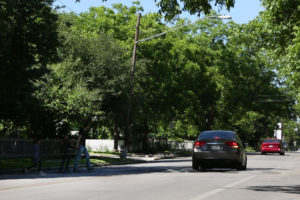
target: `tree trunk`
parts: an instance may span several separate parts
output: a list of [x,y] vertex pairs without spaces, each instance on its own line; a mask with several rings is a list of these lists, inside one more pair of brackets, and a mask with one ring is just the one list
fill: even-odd
[[117,151],[118,151],[118,147],[119,133],[115,125],[114,127],[114,150]]

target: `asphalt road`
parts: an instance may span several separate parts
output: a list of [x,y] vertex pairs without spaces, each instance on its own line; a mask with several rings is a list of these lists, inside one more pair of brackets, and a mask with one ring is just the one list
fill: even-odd
[[256,154],[248,155],[248,167],[247,171],[238,171],[230,169],[212,169],[205,172],[197,172],[191,169],[191,158],[181,158],[162,160],[140,164],[102,167],[89,172],[83,169],[78,173],[61,174],[57,173],[49,173],[45,176],[39,176],[34,174],[26,175],[12,175],[0,176],[0,200],[39,200],[62,199],[83,200],[99,200],[103,199],[108,200],[157,200],[161,199],[165,200],[169,199],[176,200],[205,200],[203,199],[215,200],[300,200],[300,153],[286,153],[285,157],[277,154],[264,155]]

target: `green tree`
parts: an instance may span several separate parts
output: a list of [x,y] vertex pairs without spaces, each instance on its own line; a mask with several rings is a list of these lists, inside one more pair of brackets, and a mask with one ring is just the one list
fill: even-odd
[[56,28],[57,15],[53,11],[51,7],[53,0],[38,0],[36,1],[0,1],[0,71],[0,94],[1,98],[0,103],[0,118],[5,123],[10,121],[19,126],[34,122],[38,113],[43,109],[38,101],[32,95],[34,91],[33,82],[41,77],[46,71],[45,65],[55,60],[55,53],[58,42]]
[[[250,31],[257,27],[257,23],[249,23],[248,25],[234,26],[229,29],[227,48],[229,49],[230,54],[226,55],[222,60],[228,60],[228,64],[221,69],[228,69],[225,76],[230,82],[226,81],[223,85],[227,88],[226,95],[228,99],[226,104],[225,111],[233,113],[231,120],[228,120],[229,124],[233,124],[235,129],[239,129],[243,136],[247,138],[255,145],[258,141],[260,137],[264,137],[269,131],[269,127],[275,125],[278,120],[283,117],[288,117],[292,116],[292,109],[294,102],[290,101],[286,101],[287,94],[284,88],[282,88],[281,81],[278,77],[278,74],[274,70],[274,66],[266,55],[266,51],[261,48],[261,40],[255,36],[255,31]],[[250,129],[242,129],[241,122],[247,122],[247,119],[255,124],[255,130],[250,132]],[[226,118],[230,119],[227,115],[224,119]]]
[[[212,9],[212,5],[218,6],[222,8],[224,6],[228,10],[230,10],[230,8],[234,7],[235,0],[204,0],[200,1],[190,0],[153,0],[155,1],[157,6],[160,8],[159,13],[164,15],[167,20],[172,20],[183,12],[186,11],[190,13],[191,14],[197,14],[199,17],[201,13],[208,14],[209,14]],[[81,0],[76,0],[77,3]],[[106,0],[101,0],[104,1],[108,1]]]
[[[138,43],[136,71],[135,77],[131,127],[132,133],[130,140],[136,145],[137,149],[147,151],[147,142],[149,137],[160,138],[193,139],[201,130],[218,129],[231,129],[240,132],[243,138],[255,145],[260,138],[269,133],[272,126],[282,117],[289,117],[293,102],[269,102],[287,95],[285,88],[280,88],[281,79],[278,79],[275,65],[267,55],[272,53],[263,48],[264,44],[261,39],[268,36],[257,37],[256,34],[264,30],[259,20],[254,21],[248,25],[241,26],[233,23],[224,23],[219,20],[207,19],[146,42]],[[110,134],[116,134],[124,133],[127,110],[127,102],[129,91],[127,79],[130,65],[128,61],[131,57],[133,40],[136,22],[136,13],[142,10],[137,1],[130,8],[121,4],[115,4],[112,9],[104,7],[91,8],[89,12],[83,13],[78,16],[71,14],[62,14],[60,19],[59,34],[62,45],[58,50],[60,62],[49,66],[50,73],[39,83],[40,91],[37,96],[45,102],[46,107],[54,113],[58,124],[65,120],[74,122],[92,116],[97,116],[105,130],[109,129]],[[171,29],[162,22],[162,16],[155,13],[149,13],[142,16],[140,28],[140,39]],[[187,24],[189,20],[177,19],[176,26]]]
[[[296,0],[288,0],[286,1],[282,0],[276,1],[266,0],[262,0],[262,4],[266,9],[254,20],[247,25],[247,31],[252,33],[251,42],[247,43],[252,47],[253,51],[260,51],[266,57],[270,67],[276,72],[277,80],[277,84],[281,86],[282,94],[280,95],[275,95],[270,100],[275,99],[278,103],[280,101],[291,109],[294,103],[299,102],[299,63],[300,58],[298,49],[299,45],[299,20],[300,14],[299,10],[300,2]],[[281,120],[284,119],[295,119],[296,115],[283,115]],[[296,104],[295,107],[299,116],[299,105]]]
[[283,121],[283,127],[284,139],[288,145],[289,150],[298,150],[297,146],[295,146],[295,144],[299,146],[300,139],[299,128],[299,122],[290,120],[288,121]]
[[[155,136],[162,135],[164,129],[166,136],[186,138],[185,137],[193,138],[197,135],[185,134],[182,122],[185,122],[186,131],[190,130],[195,134],[193,126],[200,131],[214,128],[233,129],[241,132],[245,139],[252,139],[254,144],[267,130],[274,119],[287,113],[290,104],[285,105],[279,104],[270,104],[259,101],[269,95],[282,96],[282,92],[278,87],[275,73],[265,57],[264,52],[256,51],[260,48],[259,44],[253,44],[255,36],[247,30],[256,28],[255,24],[246,28],[235,24],[225,24],[217,20],[204,20],[195,24],[170,33],[162,37],[138,44],[137,57],[139,61],[136,66],[137,72],[135,81],[132,123],[133,137],[137,142],[146,140],[150,133]],[[113,37],[128,50],[126,54],[130,57],[136,20],[136,12],[141,9],[137,4],[129,8],[120,4],[115,4],[112,10],[104,7],[93,8],[87,13],[82,14],[79,20],[81,25],[75,29],[84,30],[85,34],[98,34],[101,30]],[[162,24],[160,15],[149,13],[142,17],[140,29],[140,39],[168,30],[168,27]],[[169,128],[172,123],[178,124],[169,134]],[[177,27],[189,21],[178,20]],[[244,128],[251,123],[251,128]]]
[[36,84],[41,89],[35,95],[46,104],[44,105],[56,114],[56,123],[57,125],[63,122],[70,124],[72,122],[78,125],[86,120],[91,120],[92,117],[99,117],[103,111],[108,111],[110,106],[118,106],[112,100],[120,98],[126,79],[124,75],[124,67],[127,62],[123,55],[123,51],[113,40],[113,39],[102,33],[95,35],[84,35],[72,29],[78,17],[73,14],[60,14],[59,38],[62,45],[58,50],[58,55],[60,62],[48,66],[50,73],[44,76],[43,80]]
[[296,98],[298,98],[299,89],[299,75],[298,71],[299,63],[299,42],[299,20],[300,14],[299,10],[300,2],[296,0],[286,0],[288,1],[281,0],[277,1],[263,0],[262,5],[266,8],[260,15],[253,23],[257,24],[254,30],[259,39],[254,41],[259,41],[261,49],[265,49],[264,50],[270,61],[274,67],[279,73],[280,78],[285,81],[284,84],[286,85]]
[[[130,7],[124,6],[121,4],[114,4],[113,9],[105,8],[106,7],[91,8],[89,12],[81,14],[73,30],[80,32],[84,35],[91,35],[95,36],[103,32],[111,37],[126,50],[124,56],[128,58],[131,58],[133,38],[135,32],[136,18],[136,12],[142,9],[137,3]],[[134,134],[131,139],[145,139],[149,131],[152,120],[158,120],[160,119],[155,119],[153,114],[158,108],[151,110],[154,108],[153,99],[146,96],[146,92],[151,88],[146,89],[147,81],[149,76],[148,72],[150,68],[149,65],[152,65],[150,60],[144,56],[140,48],[139,47],[138,54],[137,67],[134,89],[132,121],[133,126],[132,129]],[[109,121],[114,124],[110,127],[115,127],[116,130],[122,130],[119,132],[124,132],[124,122],[126,121],[127,109],[127,95],[129,94],[128,84],[123,84],[128,88],[123,92],[126,96],[118,99],[122,101],[119,105],[122,105],[122,109],[116,109],[117,107],[112,107],[105,113],[114,118],[115,120],[110,119]],[[160,30],[164,30],[164,25],[159,22],[161,18],[158,14],[151,13],[151,14],[144,16],[142,20],[141,30],[152,30],[160,32]],[[127,67],[126,77],[128,77],[130,64],[128,62]],[[140,34],[142,38],[144,35]]]
[[214,5],[219,5],[219,7],[221,7],[225,6],[228,11],[232,7],[234,7],[235,0],[214,0],[216,1],[210,0],[199,1],[191,0],[155,0],[156,3],[157,1],[157,5],[160,9],[159,12],[164,14],[166,19],[170,20],[182,13],[183,11],[187,11],[191,14],[197,14],[199,17],[201,13],[208,14],[211,12],[212,8],[212,4],[214,1]]

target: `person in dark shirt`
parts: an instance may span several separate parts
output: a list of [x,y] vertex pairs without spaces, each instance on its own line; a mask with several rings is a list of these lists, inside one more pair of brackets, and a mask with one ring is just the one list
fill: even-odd
[[81,154],[84,153],[86,160],[86,166],[88,170],[89,170],[93,169],[90,162],[89,154],[85,146],[85,140],[87,139],[88,135],[88,130],[90,126],[90,124],[85,124],[84,126],[79,129],[79,135],[76,146],[77,150],[77,154],[75,159],[74,168],[74,172],[78,171],[78,164],[81,157]]
[[41,167],[42,165],[41,160],[40,156],[41,158],[40,147],[40,139],[35,139],[33,142],[32,158],[32,162],[33,164],[27,168],[25,169],[25,173],[27,173],[33,168],[38,166],[38,171],[40,175],[45,175],[45,173],[41,171]]
[[72,148],[71,143],[70,143],[68,134],[67,133],[64,137],[64,138],[61,142],[61,147],[62,159],[60,167],[60,172],[63,172],[63,170],[65,162],[66,162],[65,171],[68,171],[69,169],[68,167],[69,165],[71,148]]

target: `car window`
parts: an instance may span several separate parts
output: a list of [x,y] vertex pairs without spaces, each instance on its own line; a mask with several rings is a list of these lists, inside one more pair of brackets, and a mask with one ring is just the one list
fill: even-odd
[[211,131],[206,131],[208,132],[203,132],[199,135],[199,139],[213,139],[217,137],[219,137],[221,139],[233,139],[233,132],[231,132],[227,131],[229,132],[222,131],[224,132],[220,131],[219,132],[215,131],[217,132]]
[[269,139],[262,141],[265,143],[280,143],[280,141],[278,140],[274,140]]

